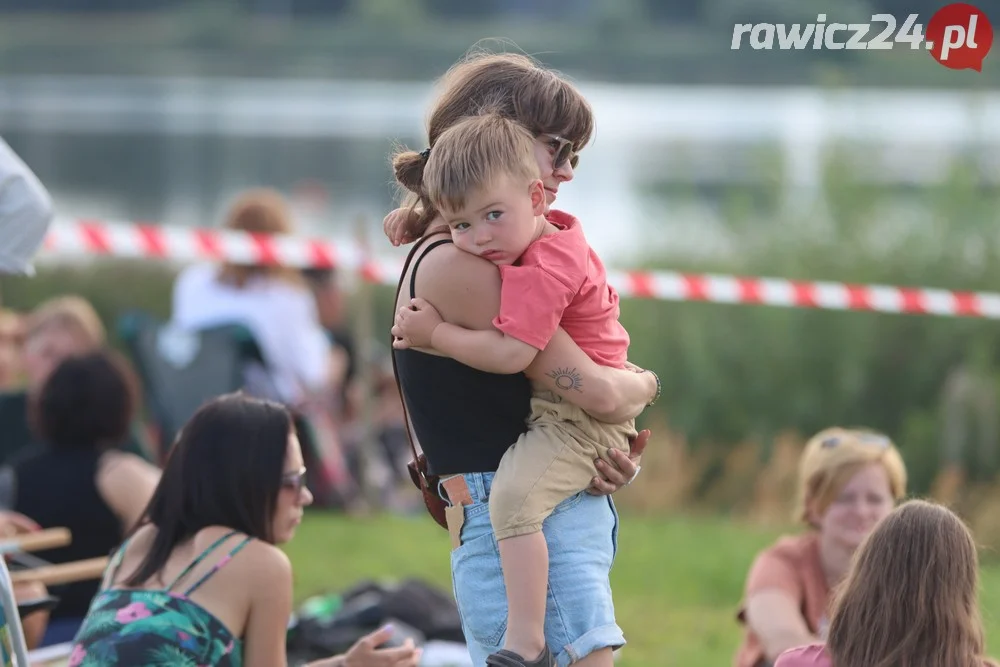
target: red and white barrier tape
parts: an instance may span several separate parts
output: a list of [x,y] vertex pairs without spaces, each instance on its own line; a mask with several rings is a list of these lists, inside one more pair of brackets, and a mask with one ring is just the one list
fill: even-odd
[[[184,261],[227,261],[308,268],[335,268],[358,272],[367,280],[381,284],[395,284],[401,267],[400,262],[367,260],[363,249],[357,245],[336,245],[326,240],[292,237],[259,236],[219,229],[168,227],[138,223],[121,223],[87,220],[60,220],[55,222],[45,243],[44,254],[55,256],[106,256]],[[1000,319],[1000,293],[950,291],[941,289],[797,281],[787,279],[669,272],[611,271],[608,279],[622,297],[787,307]]]
[[611,273],[609,280],[623,296],[679,301],[700,301],[718,303],[880,312],[891,313],[1000,319],[1000,293],[951,291],[931,288],[918,288],[881,285],[860,285],[831,282],[811,282],[772,278],[657,272]]
[[145,223],[121,223],[86,220],[69,221],[57,220],[53,224],[44,246],[45,253],[60,256],[106,256],[187,261],[229,261],[252,264],[283,265],[304,268],[356,267],[363,260],[358,248],[337,247],[328,241],[295,237],[256,235],[219,229],[161,226]]

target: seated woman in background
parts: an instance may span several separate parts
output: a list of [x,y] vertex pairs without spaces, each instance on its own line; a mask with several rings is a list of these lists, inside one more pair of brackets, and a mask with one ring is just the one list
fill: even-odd
[[984,657],[985,644],[978,599],[978,558],[975,540],[960,519],[945,507],[915,499],[902,505],[882,521],[857,552],[848,575],[833,606],[828,639],[824,644],[815,644],[786,651],[777,660],[774,667],[888,667],[892,666],[995,667],[995,663]]
[[[105,328],[90,303],[78,296],[60,296],[42,303],[27,316],[23,333],[21,365],[26,382],[24,389],[0,393],[0,449],[0,464],[9,462],[21,452],[32,449],[38,445],[29,424],[28,407],[32,397],[38,393],[54,368],[69,356],[93,351],[101,348],[106,342]],[[120,442],[114,442],[114,446],[152,461],[148,439],[139,421],[135,420],[129,426]]]
[[[201,329],[224,324],[240,323],[246,326],[259,344],[266,363],[269,382],[247,388],[255,394],[295,405],[318,394],[329,397],[339,388],[344,366],[332,352],[330,340],[320,324],[316,301],[300,271],[282,267],[230,264],[219,267],[212,265],[195,265],[184,270],[176,280],[173,296],[173,322],[183,328]],[[224,227],[231,230],[261,234],[284,235],[293,233],[291,214],[283,197],[275,191],[261,189],[245,192],[230,208]]]
[[[27,516],[43,528],[66,527],[72,532],[72,542],[67,546],[38,552],[39,558],[58,564],[108,555],[138,520],[159,479],[159,470],[139,457],[111,446],[125,437],[137,403],[136,382],[123,358],[111,352],[95,352],[67,358],[51,373],[32,403],[33,423],[42,446],[0,470],[0,506]],[[82,581],[52,588],[52,593],[60,598],[60,604],[53,610],[43,645],[71,640],[98,589],[98,581]]]
[[784,537],[758,555],[747,577],[744,603],[737,618],[746,625],[744,641],[734,659],[734,667],[765,667],[786,649],[811,643],[825,638],[831,593],[846,575],[852,555],[864,539],[906,493],[906,470],[897,449],[885,435],[865,431],[831,428],[818,433],[807,444],[799,463],[797,519],[810,528],[802,535]]
[[[70,664],[118,665],[185,664],[261,667],[286,666],[286,631],[292,609],[292,568],[287,556],[276,546],[291,539],[312,496],[304,485],[305,473],[301,450],[289,412],[281,404],[234,394],[220,397],[204,405],[186,424],[169,455],[162,478],[140,524],[120,548],[107,571],[101,588],[77,637]],[[409,642],[397,648],[377,650],[391,635],[384,629],[359,641],[348,654],[313,663],[313,667],[416,667],[421,652]]]

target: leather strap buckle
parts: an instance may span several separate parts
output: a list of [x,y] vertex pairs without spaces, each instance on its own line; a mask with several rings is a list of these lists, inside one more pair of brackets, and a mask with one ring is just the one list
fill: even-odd
[[467,483],[463,475],[456,475],[440,481],[448,497],[447,499],[455,505],[471,505],[473,502]]

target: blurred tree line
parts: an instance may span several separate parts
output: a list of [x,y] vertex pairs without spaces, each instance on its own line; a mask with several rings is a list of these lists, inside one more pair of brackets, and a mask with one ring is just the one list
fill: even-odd
[[[885,431],[901,445],[917,491],[926,491],[942,463],[966,467],[975,479],[991,478],[998,473],[996,420],[1000,382],[1000,327],[996,320],[638,300],[625,301],[621,317],[633,336],[632,359],[661,373],[664,397],[661,415],[697,447],[752,441],[762,444],[765,459],[775,436],[789,428],[806,437],[831,424],[860,425]],[[929,187],[899,190],[863,182],[848,165],[847,154],[864,148],[845,145],[828,155],[820,202],[789,201],[777,176],[754,194],[734,189],[719,208],[733,252],[696,258],[638,255],[636,265],[654,269],[979,291],[1000,292],[1000,189],[984,182],[974,157],[956,162],[945,180]],[[653,188],[649,197],[679,196],[675,188],[662,193]],[[669,234],[660,221],[648,233]]]
[[[759,443],[764,461],[776,436],[791,430],[805,437],[831,424],[860,425],[885,431],[901,445],[917,492],[926,491],[943,462],[966,466],[974,478],[991,479],[997,471],[996,417],[1000,392],[1000,324],[994,320],[624,299],[621,319],[632,335],[631,360],[660,373],[664,398],[642,418],[648,423],[665,423],[684,436],[692,452],[721,452],[749,442]],[[752,198],[739,188],[722,194],[721,224],[735,251],[698,258],[660,251],[637,255],[634,267],[783,278],[934,287],[961,290],[1000,291],[1000,190],[982,184],[976,164],[958,162],[947,178],[936,185],[900,193],[860,181],[841,157],[858,146],[845,146],[828,157],[820,201],[789,204],[779,177],[769,179],[764,196]],[[127,309],[138,308],[168,318],[170,286],[176,267],[155,263],[100,260],[92,263],[43,266],[37,278],[0,278],[4,306],[27,310],[50,295],[72,291],[91,299],[111,328]],[[376,290],[376,331],[387,332],[391,322],[393,288],[384,286]],[[653,203],[680,193],[653,188],[647,193]],[[669,238],[671,230],[659,221],[648,232]]]
[[917,13],[923,26],[943,3],[939,0],[845,0],[835,5],[817,0],[482,0],[165,0],[0,0],[0,73],[177,74],[189,75],[302,76],[429,79],[436,77],[473,44],[486,37],[509,37],[519,49],[538,55],[549,64],[579,77],[624,82],[719,84],[806,84],[833,81],[861,85],[988,87],[1000,83],[1000,68],[986,66],[983,73],[950,71],[904,43],[889,51],[805,50],[797,51],[730,50],[734,24],[815,22],[819,14],[827,14],[829,22],[870,22],[873,14],[892,13],[900,26],[909,14]]

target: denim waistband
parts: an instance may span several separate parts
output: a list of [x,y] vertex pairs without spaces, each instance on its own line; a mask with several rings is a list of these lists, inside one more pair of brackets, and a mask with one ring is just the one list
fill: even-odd
[[448,498],[443,485],[443,481],[452,477],[456,477],[460,476],[464,478],[473,502],[477,504],[488,501],[490,491],[495,472],[484,472],[480,473],[468,473],[461,475],[451,475],[443,476],[439,482],[437,491],[439,496],[444,500],[448,500]]

